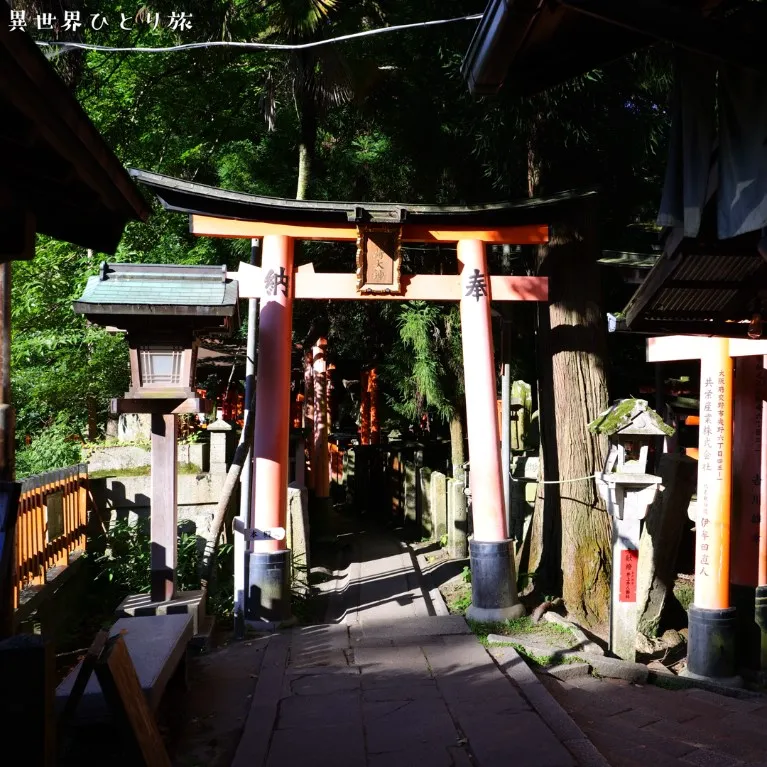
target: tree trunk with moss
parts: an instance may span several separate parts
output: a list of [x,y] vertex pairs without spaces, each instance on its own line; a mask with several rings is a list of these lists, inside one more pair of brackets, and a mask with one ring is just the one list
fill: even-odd
[[593,202],[574,206],[567,219],[552,227],[551,242],[539,252],[539,273],[549,277],[549,304],[539,307],[540,407],[543,475],[550,484],[540,486],[532,532],[530,570],[537,570],[536,587],[548,593],[556,593],[561,577],[561,592],[570,614],[587,624],[600,624],[608,619],[610,589],[611,523],[591,476],[603,466],[607,447],[606,437],[589,434],[587,424],[608,406],[605,328],[599,301],[598,253]]

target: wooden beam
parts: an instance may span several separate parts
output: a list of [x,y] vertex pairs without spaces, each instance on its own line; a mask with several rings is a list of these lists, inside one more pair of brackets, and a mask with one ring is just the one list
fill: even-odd
[[165,415],[175,415],[212,412],[214,401],[196,397],[183,399],[170,399],[160,398],[156,399],[142,398],[120,398],[111,400],[111,412],[115,414],[130,413],[147,413]]
[[150,570],[152,603],[172,600],[175,594],[177,559],[177,452],[178,416],[154,413],[151,417],[151,511],[150,515],[151,539]]
[[[666,336],[647,339],[647,354],[646,358],[648,362],[660,362],[699,359],[704,357],[710,347],[710,340],[717,336]],[[767,354],[767,340],[758,340],[734,338],[729,338],[729,356],[734,357],[763,355]]]
[[[221,218],[190,214],[190,232],[196,235],[232,238],[259,238],[269,235],[281,235],[304,240],[357,241],[357,228],[355,224],[327,224],[312,222],[264,222]],[[548,224],[490,227],[470,227],[418,224],[403,224],[402,240],[412,242],[457,242],[463,240],[481,240],[486,243],[507,244],[545,244],[549,239]]]
[[[458,301],[462,298],[460,275],[401,275],[401,294],[395,295],[357,293],[355,273],[315,273],[311,264],[300,266],[294,273],[294,299],[368,300],[407,300]],[[490,275],[490,298],[494,301],[546,301],[548,297],[548,279],[544,277],[501,276]],[[227,272],[228,278],[239,280],[239,298],[262,298],[263,280],[261,269],[241,262],[238,272]]]
[[760,73],[767,73],[767,57],[762,55],[760,46],[754,44],[756,39],[749,39],[733,31],[726,21],[719,19],[708,19],[695,12],[678,10],[666,3],[655,0],[633,0],[629,2],[616,2],[612,0],[557,0],[560,4],[569,9],[666,42],[674,44],[696,53],[739,65]]

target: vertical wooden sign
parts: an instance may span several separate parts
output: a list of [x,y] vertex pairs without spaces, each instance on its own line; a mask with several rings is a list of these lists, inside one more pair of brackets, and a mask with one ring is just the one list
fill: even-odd
[[729,607],[730,531],[730,511],[732,451],[732,361],[729,355],[729,339],[710,338],[701,360],[700,443],[698,474],[696,534],[696,550],[694,603],[698,608],[723,609]]

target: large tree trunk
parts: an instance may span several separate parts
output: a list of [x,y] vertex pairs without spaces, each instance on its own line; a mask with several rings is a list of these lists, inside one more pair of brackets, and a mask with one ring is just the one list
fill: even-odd
[[298,173],[296,200],[305,200],[307,196],[312,175],[312,169],[316,148],[317,126],[317,119],[315,105],[309,93],[303,92],[298,95],[299,110],[300,134]]
[[605,329],[599,302],[599,285],[594,203],[585,202],[573,208],[567,219],[553,226],[551,242],[539,252],[539,273],[549,277],[549,306],[541,306],[539,314],[539,352],[543,366],[540,372],[540,405],[543,475],[547,481],[561,483],[542,486],[543,504],[536,503],[537,519],[532,527],[542,538],[535,548],[539,578],[535,584],[543,591],[555,587],[554,554],[549,544],[560,542],[561,592],[570,613],[579,620],[592,625],[607,621],[610,587],[610,520],[598,495],[593,478],[586,479],[602,468],[606,453],[606,439],[588,433],[587,424],[608,406]]

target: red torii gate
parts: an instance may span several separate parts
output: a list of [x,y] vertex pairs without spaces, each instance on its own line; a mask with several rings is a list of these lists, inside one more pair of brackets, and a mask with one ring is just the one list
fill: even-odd
[[[506,527],[496,403],[496,377],[489,301],[543,301],[547,299],[547,278],[489,275],[485,244],[542,244],[548,241],[548,220],[556,215],[551,209],[581,198],[575,195],[512,203],[456,207],[284,200],[230,192],[136,170],[132,175],[152,188],[166,208],[190,214],[190,231],[198,236],[262,239],[262,267],[243,264],[228,276],[239,281],[241,298],[260,298],[259,363],[254,440],[254,488],[249,531],[251,537],[245,619],[278,623],[289,618],[289,555],[285,541],[290,401],[290,360],[293,300],[298,299],[459,301],[461,313],[469,453],[471,464],[474,534],[470,547],[473,568],[472,603],[467,616],[480,620],[500,620],[525,613],[517,595],[512,544]],[[316,273],[311,264],[294,267],[295,240],[358,241],[357,271],[340,274]],[[399,242],[432,242],[457,243],[458,273],[446,275],[400,275]]]

